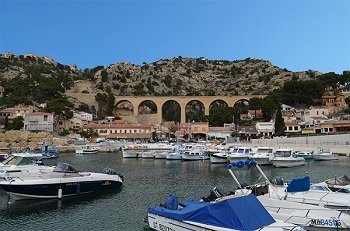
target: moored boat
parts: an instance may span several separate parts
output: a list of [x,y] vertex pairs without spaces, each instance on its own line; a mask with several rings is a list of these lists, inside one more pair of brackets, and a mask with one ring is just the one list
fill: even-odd
[[166,156],[166,159],[169,160],[182,160],[182,156],[180,152],[176,151],[178,152],[168,152]]
[[157,159],[166,159],[168,152],[169,151],[159,151],[161,152],[157,152],[154,154],[154,158]]
[[48,171],[52,171],[54,168],[51,166],[47,166],[43,164],[41,160],[42,158],[42,154],[36,153],[12,153],[7,159],[0,163],[0,177],[5,177],[3,178],[16,176],[19,177],[26,176],[31,173],[36,173]]
[[331,152],[329,148],[318,148],[318,149],[313,155],[315,161],[326,161],[335,160],[339,160],[339,157]]
[[9,177],[0,181],[0,187],[4,190],[9,193],[12,198],[16,200],[29,199],[40,199],[59,198],[84,194],[100,191],[107,189],[119,189],[122,185],[123,181],[123,177],[111,169],[105,169],[104,173],[84,172],[80,172],[70,165],[65,163],[59,163],[51,172],[31,173],[24,177]]
[[304,151],[299,151],[295,153],[295,156],[299,157],[303,157],[306,161],[309,161],[314,159],[313,153],[312,152]]
[[228,161],[228,162],[232,163],[238,161],[244,161],[248,159],[249,159],[251,150],[251,148],[247,147],[234,147],[229,150],[229,153],[227,157]]
[[[287,186],[281,178],[274,178],[271,183],[260,167],[253,161],[249,160],[245,162],[239,162],[227,165],[228,170],[238,187],[233,196],[245,195],[253,193],[275,219],[281,220],[290,223],[301,226],[307,230],[328,230],[332,229],[339,230],[350,230],[350,215],[343,212],[332,209],[327,206],[328,200],[323,201],[323,198],[318,198],[313,201],[319,200],[319,204],[311,203],[308,201],[307,196],[298,201],[290,200],[289,196],[307,190],[310,186],[310,179],[307,177],[293,181]],[[260,173],[264,181],[259,183],[255,182],[254,184],[243,187],[232,170],[235,167],[242,168],[247,165],[250,166],[255,166]],[[279,194],[274,187],[277,185],[288,188],[284,189],[284,193]],[[221,200],[232,197],[232,195],[220,197]]]
[[274,153],[273,152],[272,164],[276,167],[293,167],[300,166],[305,164],[305,159],[302,157],[296,157],[294,154],[292,149],[276,149]]
[[350,178],[346,175],[342,175],[344,176],[336,176],[333,178],[328,179],[318,183],[312,185],[313,188],[320,187],[317,189],[321,189],[327,191],[337,192],[350,193]]
[[186,151],[182,153],[182,160],[186,161],[203,160],[208,160],[210,158],[208,154],[207,153],[200,150],[192,150],[190,151]]
[[228,160],[227,159],[228,153],[226,152],[217,152],[210,155],[210,163],[214,164],[219,163],[227,163]]
[[87,145],[81,145],[83,146],[79,146],[77,150],[76,148],[76,154],[95,154],[101,149],[97,146]]
[[274,149],[270,147],[257,147],[255,151],[251,152],[251,154],[250,159],[254,160],[254,162],[260,165],[272,165],[271,158],[272,160]]
[[183,231],[187,230],[198,231],[212,230],[219,231],[250,230],[272,231],[293,230],[303,230],[298,228],[294,225],[275,221],[271,216],[256,198],[254,195],[245,195],[213,203],[196,201],[191,200],[178,203],[178,198],[174,196],[168,196],[167,198],[166,207],[157,207],[149,208],[147,216],[148,224],[151,229],[160,231],[167,230],[174,230]]

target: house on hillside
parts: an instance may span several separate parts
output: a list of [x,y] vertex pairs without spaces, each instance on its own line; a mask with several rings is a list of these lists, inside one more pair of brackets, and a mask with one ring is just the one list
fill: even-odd
[[290,133],[288,134],[295,133],[300,133],[301,131],[301,125],[296,121],[287,121],[289,122],[285,122],[285,133]]
[[300,118],[301,122],[303,122],[305,125],[317,123],[317,119],[319,119],[320,122],[322,117],[322,121],[328,119],[329,112],[329,108],[323,106],[319,107],[311,106],[310,108],[306,109],[300,109],[296,111],[296,117]]
[[11,107],[13,108],[8,108],[0,110],[0,124],[3,125],[4,125],[6,118],[10,124],[14,118],[19,117],[19,116],[24,118],[26,114],[31,113],[35,112],[34,111],[33,107]]
[[31,131],[35,132],[40,131],[53,131],[54,122],[53,115],[52,113],[36,112],[31,112],[33,113],[29,113],[24,116],[24,130],[27,131]]
[[63,129],[72,131],[77,132],[83,129],[83,126],[93,121],[93,115],[90,113],[83,112],[79,111],[75,111],[74,113],[73,111],[73,116],[71,119],[67,120],[60,119],[57,124],[55,128],[55,130],[59,130]]
[[322,96],[321,99],[322,104],[326,107],[338,107],[342,109],[346,108],[347,106],[345,102],[345,96],[343,95],[335,95],[337,96],[329,95],[325,95],[327,96]]

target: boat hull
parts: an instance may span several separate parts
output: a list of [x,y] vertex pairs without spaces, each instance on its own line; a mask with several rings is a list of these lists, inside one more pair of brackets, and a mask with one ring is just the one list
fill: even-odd
[[181,153],[175,152],[171,152],[173,153],[169,153],[166,155],[166,159],[169,160],[182,160],[182,158]]
[[249,159],[249,156],[243,156],[245,155],[240,156],[237,155],[233,156],[228,156],[227,159],[230,163],[232,163],[240,161],[245,161]]
[[268,157],[258,156],[254,156],[249,159],[251,159],[256,163],[260,165],[272,165],[272,163],[270,159],[270,157],[266,156]]
[[326,161],[335,160],[339,160],[339,158],[337,156],[333,155],[314,155],[314,160],[317,161]]
[[210,163],[214,164],[219,163],[227,163],[227,156],[222,155],[218,155],[212,154],[210,157]]
[[190,161],[203,160],[208,160],[209,158],[209,156],[205,155],[182,155],[182,160],[186,161]]
[[74,196],[101,191],[116,189],[114,190],[120,189],[122,185],[122,181],[100,180],[98,181],[94,181],[72,182],[64,183],[42,184],[30,184],[26,185],[6,184],[0,184],[0,187],[11,195],[15,200],[32,199],[45,199],[58,198],[63,197]]
[[272,159],[272,162],[273,166],[278,167],[286,168],[291,167],[301,166],[305,164],[305,159],[301,157],[293,158],[286,157],[286,158],[277,157],[277,158]]
[[123,158],[137,158],[141,157],[141,156],[138,151],[123,151]]

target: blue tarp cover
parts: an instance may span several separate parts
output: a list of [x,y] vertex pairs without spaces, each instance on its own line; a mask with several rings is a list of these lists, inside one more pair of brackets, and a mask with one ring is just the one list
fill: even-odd
[[293,179],[289,184],[287,187],[287,192],[297,192],[308,191],[310,188],[310,178],[309,176],[305,176],[304,178]]
[[147,209],[149,213],[180,221],[191,221],[214,226],[240,230],[255,230],[274,223],[275,221],[254,195],[248,195],[222,201],[215,203],[191,201],[187,201],[181,204],[184,208],[177,210],[171,210],[161,207],[151,208]]

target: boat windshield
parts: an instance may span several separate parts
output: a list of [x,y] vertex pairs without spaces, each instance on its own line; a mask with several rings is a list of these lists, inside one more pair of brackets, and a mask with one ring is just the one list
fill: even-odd
[[276,151],[275,154],[275,156],[280,157],[290,157],[292,153],[290,152],[292,151],[286,150],[285,151],[279,150],[281,151]]
[[272,153],[273,150],[271,149],[267,149],[259,148],[256,153]]
[[66,163],[59,163],[55,168],[53,171],[53,172],[68,173],[78,173],[78,170],[71,165]]

